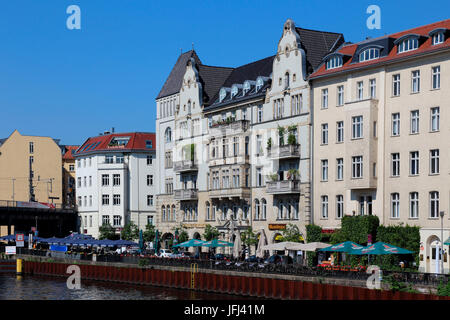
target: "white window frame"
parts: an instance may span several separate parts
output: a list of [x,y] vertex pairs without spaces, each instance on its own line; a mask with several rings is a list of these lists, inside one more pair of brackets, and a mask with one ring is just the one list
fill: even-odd
[[[363,156],[353,156],[352,159],[352,179],[356,179],[363,178]],[[359,176],[358,174],[359,172]]]
[[409,218],[412,219],[418,219],[419,217],[419,193],[417,192],[410,192],[409,195],[409,204],[410,202],[409,209]]
[[440,130],[440,107],[432,107],[430,110],[430,131],[432,132],[436,132]]
[[410,133],[413,134],[418,134],[419,132],[419,128],[420,121],[419,123],[420,118],[420,114],[419,110],[412,110],[410,113]]

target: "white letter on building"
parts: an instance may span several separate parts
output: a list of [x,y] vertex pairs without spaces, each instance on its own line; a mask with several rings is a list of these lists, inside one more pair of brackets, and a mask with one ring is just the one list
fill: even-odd
[[368,29],[372,30],[373,29],[381,29],[381,11],[379,6],[375,5],[371,5],[367,8],[366,13],[368,14],[372,14],[372,15],[368,17],[366,24]]
[[67,14],[71,14],[67,19],[66,24],[68,29],[70,30],[77,29],[81,29],[81,11],[78,5],[71,5],[67,8],[66,12]]

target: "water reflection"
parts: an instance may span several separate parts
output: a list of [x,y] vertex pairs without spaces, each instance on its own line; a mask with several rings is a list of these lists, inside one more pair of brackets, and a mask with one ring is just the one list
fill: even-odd
[[209,293],[178,289],[150,286],[139,286],[126,284],[96,281],[82,280],[80,290],[71,290],[66,287],[66,278],[39,276],[18,276],[11,274],[0,274],[0,300],[126,300],[218,300],[253,299],[248,297],[233,295]]

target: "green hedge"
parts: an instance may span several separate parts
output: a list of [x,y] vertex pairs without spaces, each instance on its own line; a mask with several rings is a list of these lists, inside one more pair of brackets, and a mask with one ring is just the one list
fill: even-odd
[[[320,242],[322,239],[322,228],[319,226],[311,224],[312,225],[306,225],[306,237],[307,243],[312,242]],[[307,255],[308,266],[314,266],[314,261],[317,255],[315,252],[308,252]]]

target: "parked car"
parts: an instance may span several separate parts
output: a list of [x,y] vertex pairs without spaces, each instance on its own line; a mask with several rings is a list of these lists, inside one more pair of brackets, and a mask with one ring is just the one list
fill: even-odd
[[172,252],[170,249],[160,249],[158,256],[161,257],[162,257],[166,258],[171,256]]
[[257,255],[252,255],[245,259],[246,262],[251,262],[251,263],[255,262],[259,262],[260,259],[255,256]]

